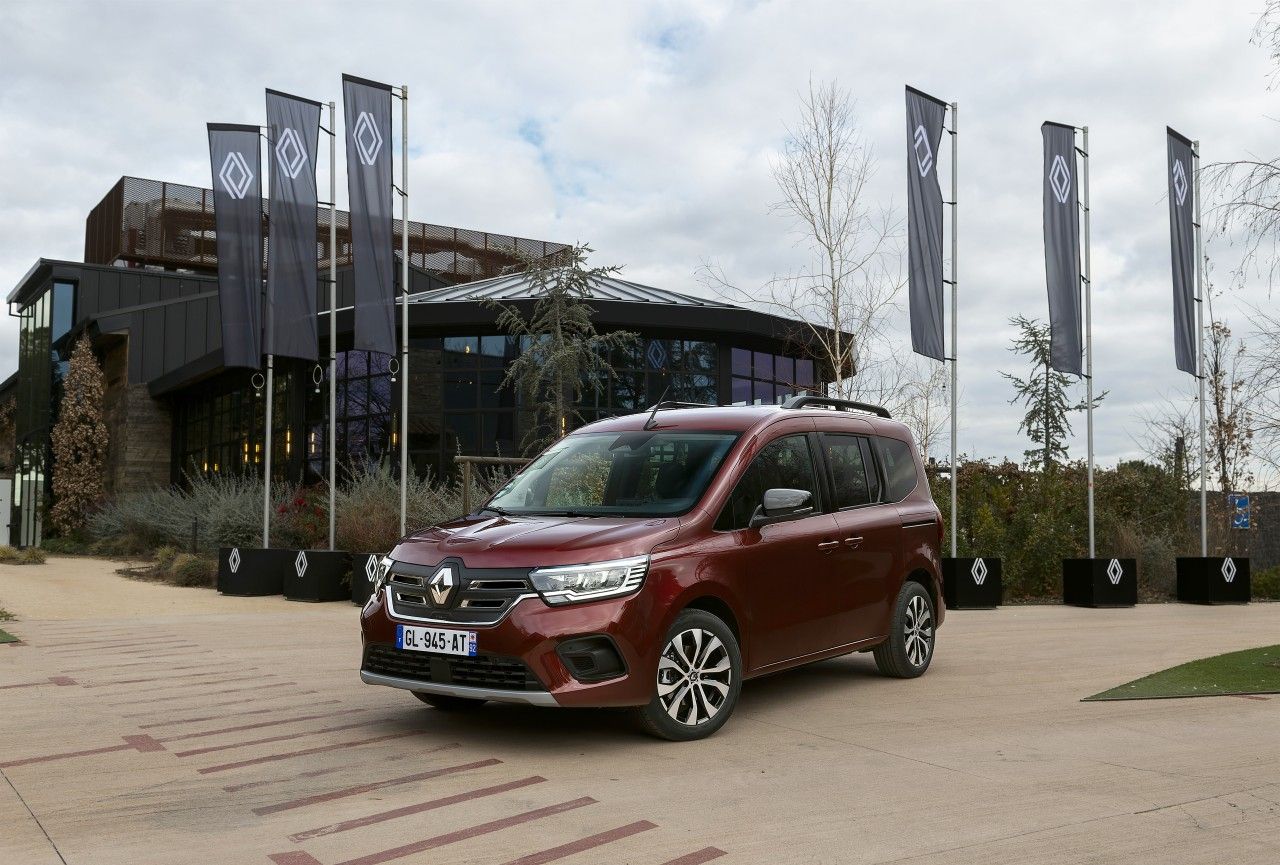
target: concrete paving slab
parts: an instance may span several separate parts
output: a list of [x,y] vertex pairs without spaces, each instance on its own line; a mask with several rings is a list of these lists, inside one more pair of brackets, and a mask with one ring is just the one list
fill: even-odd
[[46,566],[0,566],[0,605],[21,616],[5,627],[25,640],[20,646],[0,646],[0,861],[100,865],[203,861],[286,865],[391,862],[424,863],[773,863],[1272,863],[1280,860],[1280,698],[1081,703],[1080,698],[1160,668],[1202,656],[1278,641],[1280,604],[1214,608],[1165,605],[1091,611],[1052,606],[951,613],[942,629],[935,664],[923,679],[903,682],[879,677],[868,655],[850,656],[747,684],[736,717],[710,741],[678,745],[639,737],[620,712],[493,706],[467,716],[440,713],[397,691],[360,684],[357,609],[347,604],[301,605],[276,598],[240,598],[124,580],[109,562],[54,558]]

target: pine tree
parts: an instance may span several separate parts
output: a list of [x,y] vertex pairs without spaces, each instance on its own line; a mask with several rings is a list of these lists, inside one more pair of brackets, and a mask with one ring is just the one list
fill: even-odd
[[523,453],[535,452],[585,421],[577,409],[586,391],[603,387],[612,373],[608,358],[611,352],[633,348],[639,343],[638,335],[622,330],[600,335],[592,322],[594,311],[588,304],[594,285],[620,270],[616,266],[588,268],[586,260],[591,248],[582,244],[566,250],[554,259],[529,260],[526,273],[537,300],[528,319],[515,306],[489,300],[488,304],[498,309],[497,327],[510,335],[527,339],[527,344],[507,370],[500,387],[513,389],[532,412],[533,422],[520,443]]
[[76,342],[64,381],[58,419],[51,434],[53,457],[52,482],[54,503],[50,515],[55,527],[65,535],[83,528],[89,515],[100,505],[104,497],[103,478],[107,451],[108,435],[103,417],[104,377],[87,334]]
[[[1067,375],[1051,368],[1050,329],[1047,324],[1019,315],[1009,321],[1019,329],[1019,335],[1014,339],[1010,351],[1030,358],[1031,372],[1026,379],[1004,372],[1000,374],[1014,385],[1015,395],[1010,404],[1021,402],[1028,408],[1019,426],[1038,447],[1023,452],[1028,465],[1047,472],[1056,464],[1068,460],[1067,438],[1073,433],[1069,415],[1086,409],[1086,401],[1073,402],[1069,400],[1067,391],[1072,381]],[[1094,408],[1108,395],[1104,392],[1094,398]]]

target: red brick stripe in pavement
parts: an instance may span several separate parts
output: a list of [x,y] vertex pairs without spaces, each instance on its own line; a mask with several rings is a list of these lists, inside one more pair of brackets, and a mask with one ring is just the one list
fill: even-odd
[[316,804],[328,802],[390,787],[500,764],[501,760],[491,758],[469,763],[435,769],[382,781],[363,784],[253,809],[253,813],[262,816]]
[[53,676],[46,679],[33,682],[18,683],[0,686],[0,690],[41,686],[51,684],[60,686],[74,685],[78,683],[72,678],[65,676]]
[[647,830],[657,828],[655,824],[647,821],[638,821],[586,837],[510,861],[505,865],[542,865],[619,840],[623,839]]
[[403,817],[423,813],[485,797],[505,793],[547,781],[540,776],[531,776],[513,781],[481,788],[381,812],[332,824],[291,835],[290,840],[298,842],[317,837],[345,832]]
[[384,722],[383,718],[330,726],[311,730],[306,730],[245,741],[208,746],[176,752],[175,756],[182,758],[238,748],[292,740],[303,737],[312,736],[370,726]]
[[[596,799],[584,797],[554,805],[525,812],[397,847],[349,860],[339,865],[376,865],[422,852],[498,831],[545,817],[553,816],[596,803]],[[277,865],[320,865],[319,861],[301,850],[272,854],[268,857]]]
[[[422,730],[410,730],[381,736],[361,739],[259,757],[230,763],[204,767],[197,770],[199,774],[207,774],[284,760],[292,758],[362,746],[424,733]],[[431,748],[417,753],[427,753],[440,748]]]
[[0,763],[0,769],[10,768],[25,765],[99,754],[130,750],[134,750],[140,753],[152,752],[165,750],[164,745],[150,736],[144,735],[123,736],[124,744],[69,752],[63,752],[32,757]]
[[342,701],[338,699],[331,699],[300,706],[290,705],[238,711],[216,715],[168,720],[139,725],[139,729],[147,729],[191,723],[198,723],[213,720],[223,720],[227,718],[287,711],[294,709],[311,708],[318,706],[337,704]]
[[662,865],[701,865],[727,855],[728,854],[724,851],[714,847],[708,847],[703,849],[677,858],[664,863]]

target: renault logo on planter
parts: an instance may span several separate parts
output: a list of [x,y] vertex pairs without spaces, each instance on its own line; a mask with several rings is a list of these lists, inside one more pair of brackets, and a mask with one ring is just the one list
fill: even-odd
[[454,574],[452,566],[445,566],[436,571],[429,581],[428,588],[433,602],[438,608],[447,606],[455,584]]
[[1108,577],[1112,585],[1118,585],[1123,575],[1123,568],[1117,559],[1113,558],[1108,565],[1107,572]]

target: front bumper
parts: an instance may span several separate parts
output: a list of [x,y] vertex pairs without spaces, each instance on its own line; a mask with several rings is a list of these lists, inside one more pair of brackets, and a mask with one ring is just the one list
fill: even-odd
[[558,706],[556,699],[546,692],[534,692],[455,685],[450,685],[396,677],[361,670],[360,679],[367,684],[379,685],[419,692],[473,699],[524,704],[538,706]]
[[[662,625],[647,584],[635,595],[553,608],[535,596],[518,601],[499,623],[489,626],[440,623],[439,627],[474,630],[481,655],[520,660],[542,688],[477,687],[448,681],[428,681],[392,670],[362,669],[361,678],[366,682],[417,691],[533,705],[591,707],[636,706],[650,701],[656,674],[658,646]],[[603,634],[612,638],[627,673],[604,681],[584,682],[572,676],[556,650],[561,643],[574,638]],[[362,609],[361,624],[366,654],[377,645],[395,647],[397,624],[413,625],[422,623],[391,616],[385,589]]]

